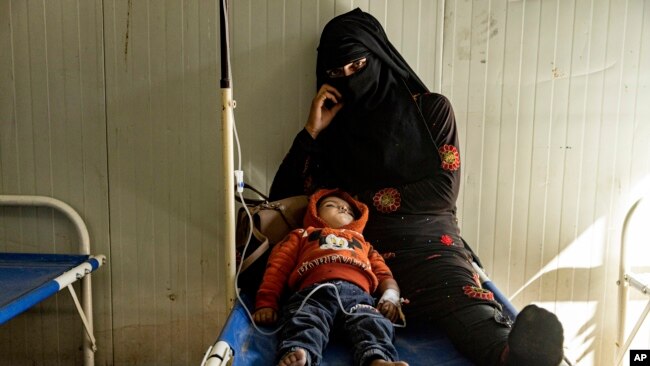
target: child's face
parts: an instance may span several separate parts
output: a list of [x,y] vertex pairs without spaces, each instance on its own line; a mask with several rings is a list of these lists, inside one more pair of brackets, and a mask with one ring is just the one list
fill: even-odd
[[339,228],[351,223],[354,219],[353,211],[350,205],[344,200],[339,197],[331,196],[323,199],[319,205],[318,212],[319,217],[331,228]]

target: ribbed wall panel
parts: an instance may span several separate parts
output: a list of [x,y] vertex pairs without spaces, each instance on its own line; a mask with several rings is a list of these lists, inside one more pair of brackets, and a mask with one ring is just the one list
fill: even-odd
[[[102,10],[100,1],[1,1],[0,6],[0,121],[0,194],[46,195],[61,199],[80,212],[86,221],[91,235],[93,251],[107,255],[110,261],[108,193],[107,170],[102,27]],[[48,299],[0,328],[0,365],[73,365],[82,363],[82,325],[70,296],[66,291]],[[0,208],[0,251],[60,253],[78,253],[78,239],[74,228],[64,215],[48,209],[26,208]],[[97,338],[103,352],[112,353],[111,320],[111,267],[107,266],[93,275],[95,324]]]
[[[447,1],[443,59],[443,91],[454,104],[461,131],[464,183],[459,209],[464,236],[477,250],[491,276],[519,307],[531,302],[538,303],[556,312],[564,323],[569,354],[581,364],[613,365],[615,350],[619,233],[622,216],[633,195],[648,181],[649,146],[639,146],[639,136],[648,136],[648,88],[649,6],[645,1],[578,1]],[[645,343],[639,343],[637,348],[649,348],[644,335]]]
[[220,169],[218,43],[217,3],[205,1],[118,1],[104,1],[105,23],[108,163],[110,193],[111,237],[114,273],[113,278],[113,361],[115,365],[189,365],[198,363],[207,347],[214,339],[225,314],[224,288],[218,270],[222,262],[222,248],[219,244],[219,183]]
[[[458,208],[464,237],[476,249],[490,275],[519,308],[532,301],[557,312],[565,325],[568,353],[582,365],[611,365],[615,355],[618,261],[620,225],[627,205],[650,185],[650,7],[644,0],[437,0],[318,0],[235,0],[231,2],[231,49],[235,114],[246,181],[265,191],[294,136],[304,125],[315,90],[315,62],[319,33],[330,18],[359,6],[382,22],[392,42],[433,91],[441,92],[452,100],[460,130],[463,183]],[[132,0],[76,1],[0,1],[0,194],[45,194],[64,200],[78,210],[88,223],[94,252],[108,255],[108,264],[93,276],[98,365],[197,365],[225,319],[220,213],[221,165],[218,2],[201,0],[136,1]],[[0,328],[0,365],[81,364],[81,325],[67,294],[60,294]],[[0,251],[74,251],[75,233],[65,219],[51,210],[0,209]],[[646,325],[633,348],[650,348],[650,331]],[[634,295],[627,323],[634,321],[643,299]],[[649,265],[641,254],[634,265],[641,270]]]

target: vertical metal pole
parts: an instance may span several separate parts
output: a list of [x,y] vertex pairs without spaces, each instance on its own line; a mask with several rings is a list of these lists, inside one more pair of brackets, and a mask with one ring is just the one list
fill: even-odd
[[624,348],[625,334],[625,327],[627,315],[628,289],[629,285],[626,278],[630,270],[627,258],[627,233],[628,225],[641,200],[642,199],[638,199],[630,207],[626,213],[621,230],[620,249],[618,286],[618,314],[617,321],[618,325],[616,342],[617,350],[617,361],[616,365],[619,365],[627,348]]
[[221,88],[222,104],[221,118],[222,122],[221,132],[222,136],[223,182],[222,206],[224,214],[222,236],[222,245],[224,245],[224,266],[226,286],[226,307],[231,310],[234,305],[235,295],[235,229],[234,174],[233,141],[233,114],[234,102],[232,98],[232,93],[230,73],[229,42],[227,0],[221,0],[220,5],[221,77],[220,84]]

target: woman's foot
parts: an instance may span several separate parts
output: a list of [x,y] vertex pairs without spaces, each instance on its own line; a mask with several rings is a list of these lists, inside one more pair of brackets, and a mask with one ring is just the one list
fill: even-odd
[[301,348],[296,348],[296,349],[286,354],[279,363],[278,366],[302,366],[306,365],[307,361],[307,354],[305,350]]
[[408,363],[400,361],[392,362],[384,360],[379,359],[375,359],[368,365],[371,366],[409,366]]
[[559,365],[563,357],[563,328],[556,315],[546,310],[535,305],[527,305],[519,314],[516,319],[508,339],[508,353],[506,365],[511,366],[525,365],[530,366],[555,366]]

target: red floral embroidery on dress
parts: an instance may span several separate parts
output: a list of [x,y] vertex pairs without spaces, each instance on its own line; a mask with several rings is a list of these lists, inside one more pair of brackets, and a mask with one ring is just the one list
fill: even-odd
[[458,151],[456,147],[452,145],[444,145],[438,149],[442,162],[442,168],[449,171],[456,171],[460,166],[460,160]]
[[464,294],[465,293],[468,297],[472,298],[486,300],[494,300],[494,296],[492,292],[488,290],[483,289],[479,287],[467,285],[463,287]]
[[401,198],[400,194],[398,190],[394,188],[384,188],[377,192],[373,197],[373,204],[376,209],[380,212],[384,213],[388,213],[396,211],[401,205]]
[[450,246],[454,244],[454,242],[451,236],[445,234],[441,236],[440,241],[443,245]]

